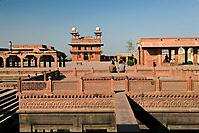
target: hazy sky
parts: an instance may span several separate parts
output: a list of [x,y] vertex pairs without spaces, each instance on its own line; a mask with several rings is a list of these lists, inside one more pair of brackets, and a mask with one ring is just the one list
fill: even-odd
[[0,47],[8,47],[8,41],[11,40],[15,43],[28,44],[34,43],[41,44],[47,44],[57,47],[55,48],[69,54],[70,47],[66,45],[71,41],[70,31],[73,26],[77,27],[81,36],[93,36],[96,25],[100,27],[102,31],[102,41],[104,42],[103,53],[113,54],[121,52],[127,52],[126,41],[131,40],[135,43],[140,37],[199,37],[199,0],[0,0]]

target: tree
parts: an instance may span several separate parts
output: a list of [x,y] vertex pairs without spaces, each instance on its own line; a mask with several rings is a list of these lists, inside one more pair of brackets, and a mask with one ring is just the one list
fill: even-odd
[[127,46],[128,52],[132,54],[133,52],[135,55],[136,50],[136,46],[134,44],[133,46],[132,40],[128,40],[127,42]]

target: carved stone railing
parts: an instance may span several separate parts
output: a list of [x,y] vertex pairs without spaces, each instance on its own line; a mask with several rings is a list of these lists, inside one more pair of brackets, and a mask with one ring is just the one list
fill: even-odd
[[69,81],[71,80],[61,81],[54,81],[50,80],[46,81],[22,81],[18,82],[18,86],[20,86],[19,92],[26,91],[33,91],[31,92],[42,90],[46,92],[44,93],[70,93],[68,92],[75,93],[96,94],[105,94],[110,93],[110,94],[119,89],[124,91],[127,92],[131,91],[135,92],[139,91],[140,92],[165,92],[163,91],[172,92],[179,92],[183,91],[194,92],[199,92],[199,80],[195,78],[189,77],[188,77],[184,79],[162,79],[158,77],[149,78],[145,77],[132,77],[124,76],[118,77],[120,76],[95,77],[91,77],[87,76],[89,77],[80,78],[79,80]]
[[21,81],[20,86],[20,91],[30,91],[45,90],[47,87],[47,82],[45,81]]
[[108,110],[112,110],[114,109],[114,105],[113,96],[111,95],[62,95],[37,95],[32,94],[32,95],[21,94],[21,95],[19,98],[19,108],[20,108],[19,112],[22,111],[37,111],[35,110],[42,111],[51,111],[55,110],[64,111],[72,111],[71,108],[74,109],[88,109],[88,111],[91,110],[98,110],[99,108],[103,110],[103,109]]
[[183,111],[183,109],[187,109],[187,112],[192,110],[188,110],[189,109],[195,109],[199,110],[199,103],[198,99],[199,97],[199,93],[180,92],[163,92],[159,93],[143,92],[134,92],[130,93],[130,92],[126,94],[138,104],[146,109],[148,108],[149,109],[156,108],[160,110],[162,109],[166,109],[167,110],[172,108],[177,111]]
[[0,85],[0,89],[17,89],[17,84],[15,83],[8,83],[4,84],[6,83],[1,83]]

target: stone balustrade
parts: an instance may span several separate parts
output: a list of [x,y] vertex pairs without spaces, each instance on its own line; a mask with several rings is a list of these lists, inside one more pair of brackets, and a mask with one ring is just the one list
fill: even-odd
[[127,93],[128,92],[153,92],[151,93],[166,92],[199,92],[199,80],[196,78],[189,77],[182,79],[173,79],[161,77],[151,77],[153,78],[139,76],[135,77],[123,76],[118,76],[96,77],[91,77],[87,76],[89,77],[83,77],[78,80],[68,80],[54,81],[50,79],[47,81],[18,81],[19,91],[21,93],[32,93],[32,92],[40,94],[44,93],[55,94],[113,94],[115,90],[116,91],[119,90],[123,90]]

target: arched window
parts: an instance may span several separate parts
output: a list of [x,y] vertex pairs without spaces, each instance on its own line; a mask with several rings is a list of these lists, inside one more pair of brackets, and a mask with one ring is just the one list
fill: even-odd
[[37,58],[33,55],[27,55],[23,60],[23,66],[26,67],[37,67]]
[[21,60],[17,55],[10,55],[6,60],[6,67],[20,67],[21,66],[21,62],[20,64]]
[[[40,57],[40,66],[43,67],[52,67],[55,61],[53,57],[50,55],[44,55]],[[53,63],[53,64],[52,65],[52,63]]]

